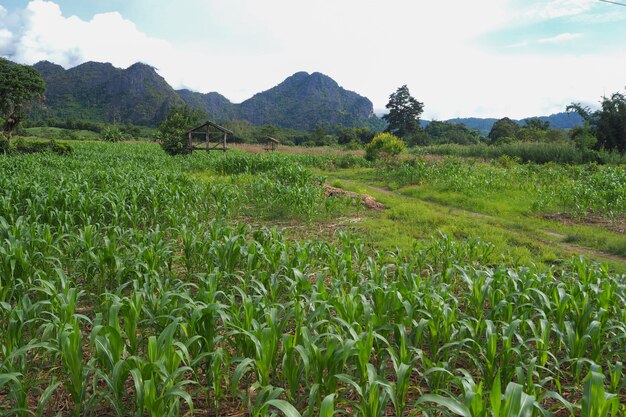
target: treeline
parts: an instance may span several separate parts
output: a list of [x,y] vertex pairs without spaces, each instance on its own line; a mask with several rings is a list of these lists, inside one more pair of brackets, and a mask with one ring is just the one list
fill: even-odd
[[145,132],[153,130],[138,126],[129,123],[123,124],[109,124],[101,122],[96,122],[88,120],[74,119],[59,119],[51,118],[46,120],[28,120],[23,123],[23,128],[46,127],[50,127],[62,129],[73,130],[92,131],[90,132],[100,133],[113,126],[120,130],[125,135],[137,139],[145,136]]

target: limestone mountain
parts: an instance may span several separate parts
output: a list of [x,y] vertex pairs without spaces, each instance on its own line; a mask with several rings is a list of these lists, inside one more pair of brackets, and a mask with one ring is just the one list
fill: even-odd
[[216,121],[235,120],[238,116],[237,106],[225,97],[217,92],[212,92],[204,94],[186,89],[177,90],[177,92],[187,105],[194,108],[205,110],[211,119]]
[[326,124],[349,126],[357,126],[370,119],[375,118],[373,111],[373,105],[370,100],[351,91],[346,90],[338,85],[332,78],[318,72],[310,74],[303,72],[297,72],[278,85],[266,91],[257,94],[240,104],[239,109],[240,118],[248,120],[254,125],[272,124],[284,127],[298,129],[313,129],[320,124]]
[[60,66],[43,60],[33,66],[42,74],[47,86],[45,108],[36,112],[33,116],[40,119],[80,119],[94,121],[126,123],[150,126],[156,126],[165,116],[170,106],[185,103],[192,107],[205,110],[211,119],[218,121],[244,119],[255,125],[272,124],[282,127],[298,129],[313,129],[320,124],[329,125],[358,126],[381,122],[373,113],[373,106],[370,100],[355,93],[342,88],[331,78],[320,73],[309,74],[305,72],[296,73],[275,87],[257,94],[240,104],[231,103],[227,98],[216,92],[204,94],[184,89],[176,91],[149,65],[137,63],[126,69],[115,68],[111,63],[87,62],[67,70]]
[[183,103],[182,99],[168,83],[149,65],[137,63],[126,69],[117,68],[109,63],[88,62],[67,70],[49,62],[44,61],[33,65],[42,75],[47,84],[45,109],[36,117],[66,119],[81,119],[95,121],[130,123],[149,126],[158,124],[165,116],[170,105]]

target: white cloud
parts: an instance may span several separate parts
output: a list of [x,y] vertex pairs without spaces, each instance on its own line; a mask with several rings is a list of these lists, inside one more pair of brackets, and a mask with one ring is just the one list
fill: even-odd
[[148,37],[137,29],[134,23],[125,19],[118,13],[96,14],[91,21],[84,21],[74,16],[67,18],[62,15],[60,7],[51,1],[33,0],[28,5],[22,15],[22,26],[18,34],[13,58],[20,62],[31,64],[41,60],[48,60],[67,67],[76,65],[89,60],[109,61],[118,66],[128,66],[145,56],[160,51],[166,52],[172,47],[166,42]]
[[538,20],[547,20],[561,17],[576,16],[584,13],[590,11],[597,2],[597,0],[551,0],[547,2],[541,1],[539,5],[535,6],[525,13],[526,18]]
[[561,33],[561,34],[551,37],[538,39],[537,42],[541,44],[553,44],[565,42],[581,38],[584,35],[580,33]]
[[7,29],[0,29],[0,51],[4,50],[8,50],[10,48],[13,38],[13,36],[11,32]]
[[[626,8],[617,8],[617,10],[613,10],[609,12],[597,13],[588,13],[582,14],[575,16],[570,19],[572,22],[579,23],[596,24],[616,22],[626,20]],[[614,6],[608,5],[612,8]]]

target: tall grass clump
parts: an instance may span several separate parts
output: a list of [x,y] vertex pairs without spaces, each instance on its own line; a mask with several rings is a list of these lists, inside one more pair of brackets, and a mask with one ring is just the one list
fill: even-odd
[[473,145],[461,145],[449,144],[432,146],[421,148],[416,148],[415,152],[424,154],[443,155],[489,159],[496,159],[504,155],[518,159],[522,162],[530,162],[542,164],[551,162],[563,164],[580,164],[592,162],[603,164],[621,164],[626,163],[626,157],[616,152],[588,150],[578,148],[574,143],[549,143],[527,142],[515,142],[506,144],[496,145],[477,144]]

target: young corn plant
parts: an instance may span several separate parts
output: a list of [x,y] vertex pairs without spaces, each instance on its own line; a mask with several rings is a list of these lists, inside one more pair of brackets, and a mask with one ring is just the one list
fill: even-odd
[[88,361],[88,364],[83,362],[82,332],[78,324],[78,320],[74,319],[72,323],[65,324],[64,329],[60,330],[58,338],[58,349],[61,356],[64,372],[68,376],[64,383],[65,389],[70,393],[74,407],[73,415],[77,416],[81,416],[87,399],[87,389],[89,385],[89,376],[93,367],[93,360]]
[[193,370],[187,365],[190,361],[186,345],[179,341],[174,341],[175,334],[181,325],[176,321],[168,325],[158,337],[152,336],[148,337],[147,358],[135,356],[128,359],[130,363],[130,374],[134,382],[136,401],[136,413],[138,417],[146,414],[152,417],[161,416],[169,416],[180,415],[180,400],[185,401],[190,409],[193,410],[193,402],[191,396],[184,388],[188,385],[195,382],[184,377]]
[[583,395],[581,409],[581,417],[615,417],[618,411],[620,400],[618,396],[605,391],[604,380],[604,376],[601,369],[597,366],[593,366],[583,382]]

